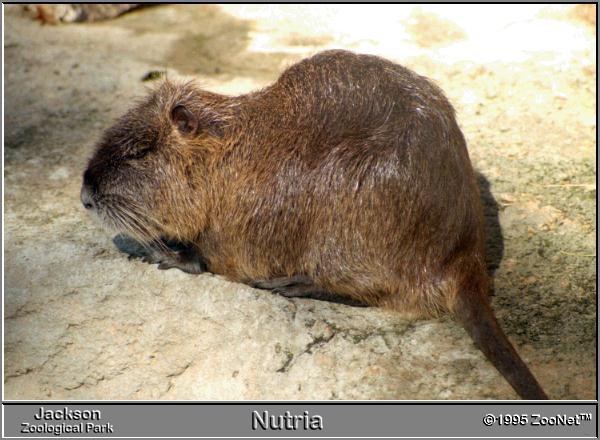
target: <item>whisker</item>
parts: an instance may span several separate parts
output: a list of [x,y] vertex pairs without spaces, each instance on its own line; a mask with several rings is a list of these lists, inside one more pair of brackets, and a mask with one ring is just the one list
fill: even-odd
[[153,224],[149,224],[147,216],[142,215],[134,209],[121,209],[121,214],[127,218],[127,222],[129,226],[138,230],[148,243],[148,246],[153,246],[165,253],[171,253],[170,249],[165,245],[156,228]]
[[170,254],[174,251],[167,246],[160,233],[160,223],[154,216],[150,215],[140,206],[134,202],[125,198],[115,195],[105,195],[100,202],[104,209],[102,212],[106,224],[108,221],[110,227],[128,234],[149,252],[157,250],[166,254]]

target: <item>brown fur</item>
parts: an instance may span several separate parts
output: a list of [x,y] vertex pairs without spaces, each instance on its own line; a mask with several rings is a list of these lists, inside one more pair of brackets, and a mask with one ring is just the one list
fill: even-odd
[[[462,134],[455,119],[454,111],[440,89],[422,76],[382,58],[328,50],[288,68],[274,84],[262,90],[232,98],[203,91],[193,83],[177,84],[166,81],[107,131],[84,176],[84,186],[104,222],[148,242],[162,237],[190,244],[203,258],[209,270],[243,283],[302,275],[323,291],[422,317],[453,313],[480,345],[493,345],[482,349],[524,398],[546,398],[498,326],[488,304],[489,281],[484,260],[482,209],[476,182]],[[178,120],[173,109],[178,106],[189,110],[194,118]],[[520,362],[516,372],[507,371],[515,365],[514,357]]]

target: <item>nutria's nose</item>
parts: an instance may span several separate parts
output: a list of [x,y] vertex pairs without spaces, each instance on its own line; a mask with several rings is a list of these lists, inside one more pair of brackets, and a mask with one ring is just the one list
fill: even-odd
[[81,190],[80,198],[83,205],[85,209],[90,209],[94,207],[93,201],[91,197],[89,189],[87,185],[83,184]]
[[91,196],[91,188],[89,182],[89,173],[87,170],[84,174],[82,186],[80,196],[81,201],[85,209],[92,209],[94,206],[93,200]]

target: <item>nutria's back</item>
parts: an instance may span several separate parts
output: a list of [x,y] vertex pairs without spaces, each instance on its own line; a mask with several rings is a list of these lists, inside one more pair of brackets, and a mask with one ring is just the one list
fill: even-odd
[[[240,116],[231,128],[239,131],[230,153],[218,168],[223,174],[217,179],[226,185],[212,220],[219,225],[218,238],[207,229],[202,241],[212,245],[204,255],[210,260],[214,246],[218,271],[227,271],[223,260],[235,259],[235,278],[242,281],[295,274],[300,268],[329,290],[352,295],[385,298],[398,291],[422,290],[426,283],[444,282],[444,264],[450,264],[453,252],[468,248],[472,257],[481,258],[482,225],[477,189],[462,135],[455,121],[452,108],[439,89],[424,78],[381,58],[332,50],[315,56],[288,69],[275,84],[261,91],[241,98],[238,110]],[[419,313],[424,301],[414,300]],[[427,301],[435,310],[444,306]]]
[[334,50],[320,53],[288,68],[274,84],[258,92],[240,98],[244,106],[245,125],[253,118],[260,117],[261,134],[274,141],[284,127],[293,130],[306,142],[320,143],[324,149],[328,143],[352,136],[367,137],[378,134],[377,130],[401,130],[412,116],[441,118],[447,124],[454,122],[454,111],[440,89],[425,78],[401,66],[375,56],[354,54],[346,51]]
[[452,312],[520,394],[529,398],[545,398],[542,390],[503,334],[488,306],[488,281],[483,252],[483,223],[478,190],[461,131],[456,122],[453,109],[439,88],[423,77],[380,57],[328,50],[288,68],[271,87],[240,97],[227,97],[203,91],[193,84],[165,83],[106,133],[83,178],[82,201],[109,225],[132,234],[155,248],[166,239],[184,243],[186,252],[175,253],[163,248],[155,249],[151,261],[192,272],[206,269],[246,283],[275,289],[290,297],[325,292],[421,316],[436,316],[444,312]]

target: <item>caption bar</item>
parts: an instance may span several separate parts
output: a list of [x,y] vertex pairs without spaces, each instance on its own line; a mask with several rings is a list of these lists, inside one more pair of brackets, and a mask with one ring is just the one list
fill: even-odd
[[206,403],[96,403],[44,403],[4,402],[3,407],[4,437],[193,437],[263,437],[267,436],[338,437],[556,437],[597,437],[597,403],[551,403],[427,403],[415,402],[331,403],[263,403],[258,402]]

